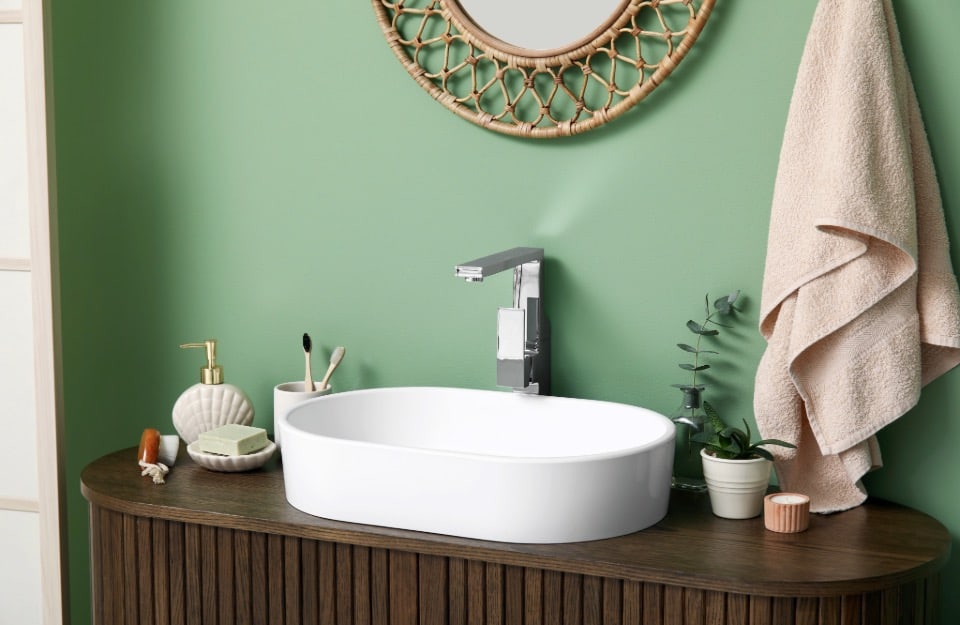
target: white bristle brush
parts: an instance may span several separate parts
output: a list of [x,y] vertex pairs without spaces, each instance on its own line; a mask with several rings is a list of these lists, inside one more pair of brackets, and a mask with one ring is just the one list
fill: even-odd
[[319,388],[321,389],[326,389],[330,378],[335,370],[339,365],[342,360],[345,353],[345,348],[342,346],[338,346],[332,352],[329,366],[324,377],[321,382]]
[[311,392],[315,390],[314,383],[312,379],[311,364],[311,357],[312,341],[308,333],[304,333],[303,336],[302,341],[305,358],[305,373],[304,392]]

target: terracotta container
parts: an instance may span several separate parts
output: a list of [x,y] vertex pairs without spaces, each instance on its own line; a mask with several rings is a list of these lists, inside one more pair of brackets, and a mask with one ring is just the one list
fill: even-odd
[[809,525],[809,516],[810,500],[808,496],[796,493],[775,493],[765,496],[764,501],[764,522],[767,530],[782,533],[794,533],[801,532],[807,529]]

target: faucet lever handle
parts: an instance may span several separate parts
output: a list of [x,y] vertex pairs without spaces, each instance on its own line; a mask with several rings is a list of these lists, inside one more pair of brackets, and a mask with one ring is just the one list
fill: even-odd
[[515,388],[525,388],[529,385],[531,360],[525,355],[526,341],[526,311],[521,308],[502,308],[498,310],[497,385]]

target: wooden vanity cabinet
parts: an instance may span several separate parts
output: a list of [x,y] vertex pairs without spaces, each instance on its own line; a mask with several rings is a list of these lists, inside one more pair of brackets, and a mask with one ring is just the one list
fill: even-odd
[[212,473],[182,457],[161,486],[139,475],[133,448],[94,461],[82,472],[82,490],[90,505],[93,622],[97,625],[237,624],[554,625],[882,625],[937,624],[939,572],[949,557],[950,537],[943,525],[925,514],[880,500],[847,512],[811,518],[810,530],[796,535],[766,532],[760,518],[736,522],[712,516],[707,496],[675,492],[666,518],[652,528],[623,537],[582,543],[539,545],[497,543],[331,521],[304,514],[285,502],[282,471],[276,458],[261,470],[240,474]]

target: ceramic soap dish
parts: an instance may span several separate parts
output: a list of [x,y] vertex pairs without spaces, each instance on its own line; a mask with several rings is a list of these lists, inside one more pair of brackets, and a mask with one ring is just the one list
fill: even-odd
[[187,445],[187,451],[190,457],[199,465],[210,470],[222,472],[238,472],[249,471],[263,466],[271,457],[276,449],[276,444],[272,441],[264,448],[257,452],[244,455],[230,456],[201,452],[199,440]]

